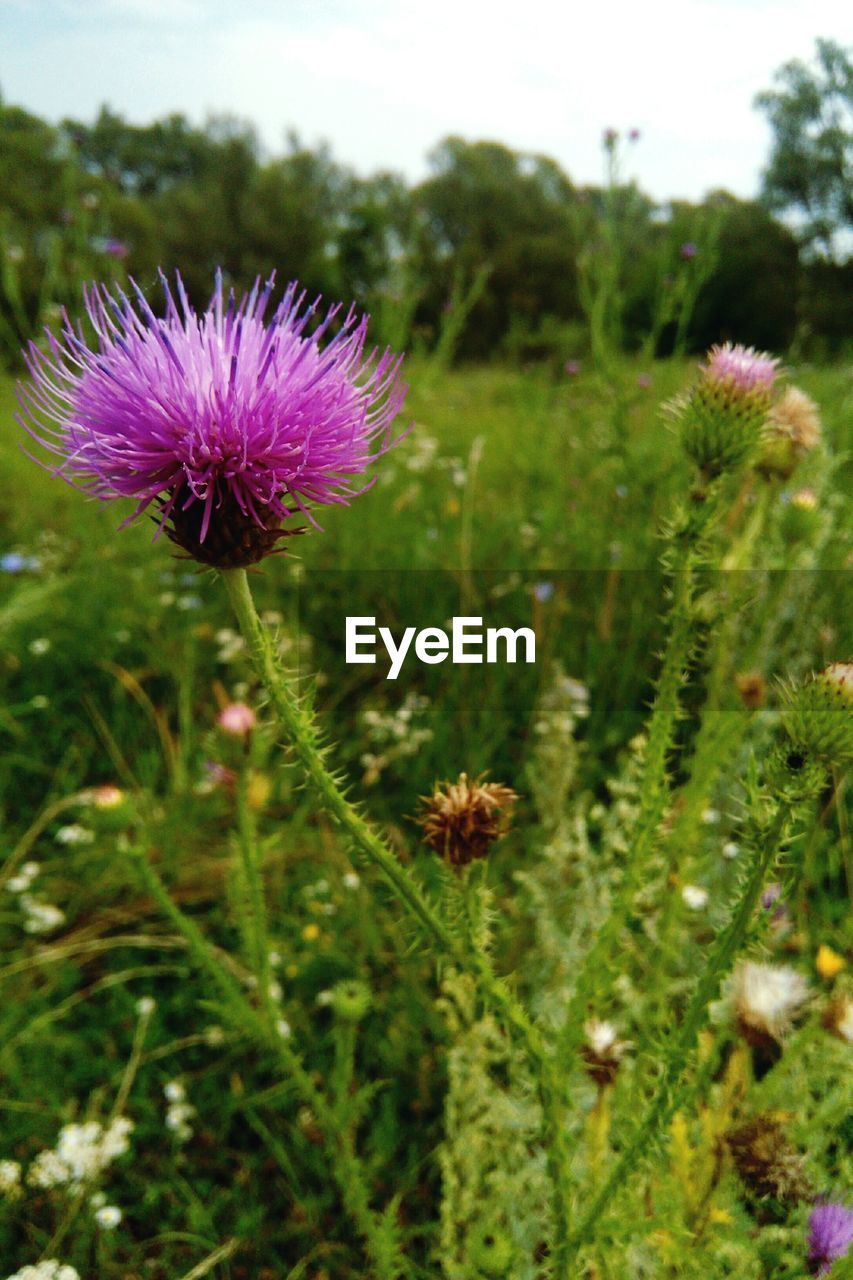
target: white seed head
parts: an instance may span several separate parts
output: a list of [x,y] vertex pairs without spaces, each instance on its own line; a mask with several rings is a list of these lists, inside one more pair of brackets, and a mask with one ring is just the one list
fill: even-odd
[[810,996],[809,987],[803,975],[791,967],[744,961],[733,974],[732,985],[734,1005],[739,1019],[748,1027],[776,1038],[782,1036],[789,1027],[795,1014]]

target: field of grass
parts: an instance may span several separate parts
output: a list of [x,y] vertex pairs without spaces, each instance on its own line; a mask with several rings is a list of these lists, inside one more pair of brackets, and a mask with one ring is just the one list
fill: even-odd
[[[21,1163],[25,1185],[0,1194],[0,1278],[41,1257],[63,1258],[85,1279],[339,1280],[373,1275],[334,1178],[322,1129],[278,1063],[234,1026],[143,881],[129,849],[141,839],[176,900],[228,959],[231,975],[251,992],[239,903],[235,794],[211,765],[242,774],[260,844],[276,990],[289,1041],[353,1135],[377,1211],[389,1205],[413,1277],[538,1279],[549,1274],[538,1210],[544,1177],[529,1080],[460,976],[435,964],[384,885],[359,862],[283,752],[216,574],[198,569],[144,521],[117,532],[128,510],[91,502],[21,454],[12,380],[0,381],[0,571],[0,728],[0,938],[1,1159]],[[424,365],[411,368],[410,433],[378,466],[375,487],[251,575],[259,607],[277,629],[282,657],[303,682],[354,797],[437,901],[451,890],[412,817],[437,780],[485,773],[520,793],[512,830],[489,859],[494,964],[547,1026],[559,1024],[575,966],[619,877],[619,825],[635,798],[637,747],[657,675],[667,598],[659,533],[689,485],[689,466],[660,406],[686,386],[692,367],[674,362],[643,369],[625,360],[611,380],[483,368],[440,374]],[[700,643],[671,771],[681,799],[668,816],[654,872],[608,965],[608,1012],[632,1047],[607,1113],[583,1071],[573,1089],[579,1202],[598,1186],[622,1142],[621,1125],[651,1086],[656,1042],[681,1009],[737,883],[738,861],[719,852],[737,841],[749,750],[764,758],[780,720],[777,681],[850,657],[851,374],[843,368],[801,368],[790,375],[820,405],[825,440],[788,482],[737,481],[714,550],[728,572],[707,571],[697,608]],[[848,1044],[820,1025],[853,960],[850,925],[851,855],[841,785],[827,789],[785,861],[781,911],[759,941],[771,961],[796,966],[810,983],[809,1014],[766,1070],[721,1017],[703,1047],[714,1087],[678,1116],[621,1207],[622,1228],[611,1223],[578,1276],[801,1276],[806,1200],[755,1208],[724,1152],[722,1123],[782,1111],[818,1193],[849,1201],[853,1156]],[[456,613],[536,631],[536,666],[407,666],[393,683],[385,667],[344,664],[345,616],[370,615],[397,634],[406,626],[445,626]],[[129,1118],[128,1152],[69,1189],[28,1185],[26,1171],[66,1124]],[[233,700],[262,706],[250,754],[216,728],[219,710]],[[354,980],[369,992],[355,1030],[334,996]],[[767,685],[762,707],[745,709],[734,678],[756,672]],[[123,1214],[116,1227],[97,1222],[90,1196],[100,1193]],[[790,495],[808,486],[816,508],[794,519]],[[838,975],[815,972],[821,944],[839,957]],[[97,805],[90,789],[110,785],[123,792],[116,807]],[[708,891],[702,910],[684,907],[685,884]],[[38,905],[60,909],[51,928],[36,923]],[[706,678],[715,719],[700,715]],[[31,886],[9,888],[31,862]]]

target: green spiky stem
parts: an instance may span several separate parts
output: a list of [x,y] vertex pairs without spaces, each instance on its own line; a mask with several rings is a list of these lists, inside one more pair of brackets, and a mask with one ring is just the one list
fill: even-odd
[[238,983],[217,958],[213,948],[193,920],[178,907],[144,850],[137,847],[131,853],[141,879],[155,901],[187,943],[190,954],[216,987],[234,1023],[241,1026],[256,1040],[272,1050],[306,1106],[310,1109],[333,1155],[330,1162],[342,1200],[363,1239],[379,1280],[398,1280],[405,1270],[394,1249],[389,1248],[388,1230],[371,1209],[367,1178],[361,1162],[340,1128],[337,1114],[317,1088],[298,1055],[246,998]]
[[702,558],[704,539],[719,513],[719,486],[712,486],[695,502],[682,528],[671,535],[672,592],[662,664],[648,726],[635,832],[612,908],[588,951],[578,974],[559,1039],[558,1055],[568,1065],[582,1043],[584,1022],[596,1000],[607,975],[609,961],[618,948],[619,939],[643,880],[658,829],[669,805],[670,793],[667,783],[667,765],[680,708],[680,692],[687,675],[694,644],[695,624],[693,613],[695,571]]
[[763,886],[774,864],[794,811],[791,802],[782,800],[772,820],[758,836],[743,891],[732,911],[727,925],[718,936],[708,955],[682,1020],[664,1048],[657,1085],[644,1114],[583,1219],[569,1241],[569,1256],[573,1261],[582,1247],[593,1237],[597,1222],[613,1197],[622,1188],[683,1103],[683,1093],[678,1086],[689,1064],[700,1033],[707,1020],[709,1009],[745,938]]
[[564,1089],[546,1045],[532,1020],[479,947],[456,938],[428,901],[417,883],[346,796],[337,780],[327,767],[315,723],[292,691],[280,667],[270,635],[258,617],[245,569],[221,570],[238,623],[247,642],[253,663],[304,773],[326,809],[364,857],[379,873],[437,948],[438,952],[474,977],[481,996],[513,1034],[531,1064],[541,1106],[546,1153],[554,1187],[555,1211],[555,1280],[568,1280],[569,1275],[557,1261],[565,1251],[571,1215],[572,1189],[569,1148],[566,1135]]

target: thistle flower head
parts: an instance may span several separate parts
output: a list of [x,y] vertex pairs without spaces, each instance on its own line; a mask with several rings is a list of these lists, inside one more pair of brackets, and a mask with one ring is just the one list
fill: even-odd
[[466,773],[460,773],[457,783],[444,783],[437,787],[431,797],[421,797],[422,810],[419,819],[424,831],[424,841],[451,865],[462,866],[486,856],[491,845],[506,832],[514,803],[518,798],[515,792],[501,784],[484,782],[479,779],[469,781]]
[[676,413],[680,422],[682,442],[686,452],[707,476],[712,477],[740,465],[757,450],[769,409],[778,362],[775,358],[743,346],[727,343],[709,350],[706,365],[700,367],[700,376],[688,395],[676,403]]
[[715,345],[708,351],[707,364],[703,369],[705,380],[724,385],[734,391],[742,394],[760,388],[769,392],[776,378],[779,360],[766,353],[758,352],[753,348],[727,342],[721,345]]
[[164,318],[156,316],[136,284],[132,297],[96,286],[84,292],[86,310],[97,341],[92,348],[67,316],[61,338],[49,333],[47,353],[31,343],[26,357],[32,381],[19,386],[23,425],[58,461],[55,473],[101,499],[130,498],[137,503],[134,515],[151,510],[170,536],[199,561],[227,568],[253,564],[274,549],[287,519],[300,514],[312,523],[311,506],[345,503],[368,487],[354,482],[395,442],[390,430],[406,394],[399,377],[400,360],[389,352],[364,358],[367,320],[333,306],[312,332],[307,331],[318,310],[292,282],[269,321],[265,321],[275,277],[237,301],[232,290],[226,300],[219,272],[213,296],[204,314],[194,312],[178,276],[176,301],[168,281],[161,275],[166,301]]
[[816,1206],[809,1218],[808,1251],[808,1261],[813,1274],[824,1275],[829,1273],[834,1262],[846,1256],[853,1244],[853,1210],[839,1203],[828,1203]]
[[783,723],[794,748],[807,756],[815,756],[841,765],[853,757],[853,662],[834,662],[818,674],[814,675],[790,695],[788,708],[783,716]]
[[789,1028],[796,1013],[809,997],[809,987],[803,975],[793,968],[746,961],[738,966],[732,978],[732,1000],[739,1028],[746,1039],[752,1043],[779,1040]]
[[813,1194],[801,1155],[787,1138],[781,1118],[771,1113],[765,1113],[726,1133],[726,1142],[740,1177],[746,1188],[757,1198],[770,1197],[784,1203],[794,1203],[811,1199]]
[[767,477],[777,476],[785,480],[792,475],[799,461],[819,444],[822,432],[817,406],[805,393],[795,386],[789,386],[782,395],[769,410],[766,430],[761,453],[757,466],[759,471]]
[[585,1039],[581,1051],[588,1073],[599,1087],[611,1085],[615,1079],[625,1053],[629,1047],[628,1042],[619,1041],[616,1028],[609,1022],[590,1019],[584,1025]]

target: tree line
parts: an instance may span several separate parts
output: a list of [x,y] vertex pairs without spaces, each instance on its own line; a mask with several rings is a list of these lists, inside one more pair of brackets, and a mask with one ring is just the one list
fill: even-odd
[[[836,354],[850,334],[853,261],[842,251],[851,223],[849,184],[850,131],[836,107],[851,102],[850,63],[832,42],[819,42],[818,70],[788,63],[761,102],[775,132],[762,201],[742,200],[721,189],[696,204],[677,201],[659,205],[620,175],[625,153],[638,136],[608,130],[602,139],[606,178],[600,186],[579,186],[548,156],[515,151],[497,142],[447,137],[431,152],[429,177],[413,186],[389,171],[362,178],[334,158],[326,146],[308,147],[293,133],[282,156],[265,155],[254,127],[231,117],[216,117],[199,127],[180,114],[136,126],[105,106],[92,124],[68,118],[55,127],[20,107],[0,103],[0,338],[8,363],[19,345],[66,306],[77,310],[82,280],[132,277],[148,289],[158,271],[179,268],[192,301],[205,305],[216,265],[239,287],[276,268],[282,281],[298,277],[309,294],[355,301],[372,314],[376,340],[464,359],[563,360],[639,349],[652,356],[699,350],[728,338],[780,352],[796,347],[817,356]],[[797,207],[801,218],[783,223],[778,216]]]

